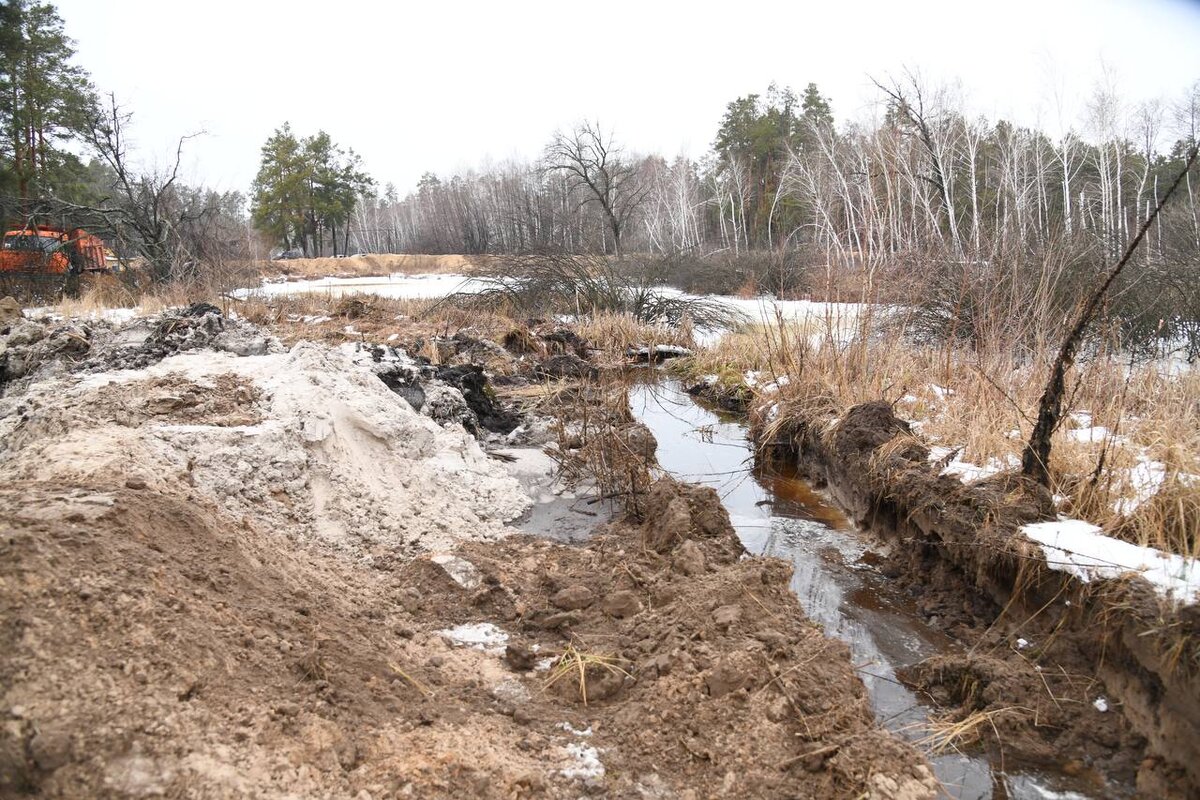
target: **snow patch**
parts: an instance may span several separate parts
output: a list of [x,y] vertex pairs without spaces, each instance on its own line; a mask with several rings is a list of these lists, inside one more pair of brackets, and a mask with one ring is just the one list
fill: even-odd
[[1103,534],[1100,528],[1080,520],[1061,518],[1055,521],[1025,525],[1020,529],[1023,534],[1041,545],[1045,559],[1050,568],[1068,573],[1085,583],[1095,579],[1112,579],[1127,573],[1136,573],[1151,583],[1162,596],[1184,604],[1194,604],[1200,594],[1200,560],[1180,556],[1118,540]]
[[439,635],[458,646],[462,646],[496,655],[503,653],[509,638],[508,634],[497,626],[491,623],[470,623],[438,631]]
[[1128,440],[1113,433],[1105,426],[1092,426],[1094,427],[1077,428],[1067,432],[1068,438],[1076,442],[1092,444],[1100,443],[1111,437],[1112,442],[1123,443]]
[[938,399],[942,400],[955,394],[954,390],[935,384],[929,384],[929,389]]
[[583,729],[575,729],[569,722],[565,721],[558,724],[558,728],[565,731],[580,737],[590,737],[593,733],[591,726],[589,726]]
[[565,750],[570,761],[569,765],[559,770],[561,775],[569,779],[576,779],[584,781],[603,778],[605,774],[605,768],[599,758],[600,752],[597,748],[583,744],[572,743],[565,746]]
[[1134,512],[1138,507],[1152,498],[1167,479],[1167,467],[1163,463],[1152,459],[1144,454],[1140,454],[1134,467],[1127,471],[1119,483],[1121,488],[1127,488],[1134,495],[1130,498],[1120,498],[1114,504],[1115,509],[1119,514],[1128,515]]

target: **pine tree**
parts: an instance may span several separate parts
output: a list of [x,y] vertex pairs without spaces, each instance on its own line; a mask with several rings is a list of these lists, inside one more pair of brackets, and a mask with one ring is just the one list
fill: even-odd
[[15,192],[23,199],[41,195],[70,194],[71,187],[86,170],[76,156],[61,148],[62,144],[84,131],[93,115],[94,91],[86,70],[71,62],[75,54],[74,42],[65,34],[63,22],[52,5],[21,0],[9,0],[0,5],[0,154],[0,191]]
[[303,241],[307,189],[304,158],[300,142],[292,132],[290,124],[286,123],[275,131],[261,149],[262,161],[252,187],[252,219],[256,228],[291,249]]
[[[261,166],[254,183],[252,213],[255,227],[280,242],[288,249],[298,246],[311,255],[323,253],[326,245],[325,233],[329,233],[334,254],[338,253],[338,231],[345,233],[359,197],[372,188],[373,182],[362,168],[361,159],[352,151],[342,151],[323,130],[302,140],[296,138],[286,122],[263,146]],[[342,250],[348,249],[348,236],[344,236]]]
[[788,198],[780,196],[780,182],[791,151],[802,149],[811,138],[811,123],[832,124],[832,114],[827,100],[821,96],[815,84],[809,83],[801,102],[790,88],[780,88],[772,83],[764,96],[751,94],[728,103],[713,147],[720,169],[728,173],[740,170],[746,177],[743,225],[752,244],[775,244],[782,232],[792,230],[798,222],[794,205]]

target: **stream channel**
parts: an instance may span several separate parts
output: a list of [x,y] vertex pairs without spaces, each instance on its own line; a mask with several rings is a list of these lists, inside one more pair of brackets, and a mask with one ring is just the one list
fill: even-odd
[[[676,381],[647,377],[630,388],[630,407],[635,418],[651,429],[658,443],[657,456],[661,468],[681,480],[716,488],[744,545],[750,553],[784,558],[795,565],[791,586],[808,616],[823,625],[826,633],[847,642],[879,723],[898,735],[915,742],[927,735],[926,723],[935,711],[898,679],[897,672],[932,655],[956,647],[954,642],[925,623],[909,598],[890,587],[881,573],[859,560],[868,549],[868,540],[836,509],[799,477],[756,468],[746,425],[732,416],[720,415],[698,404]],[[948,797],[958,800],[1031,800],[1087,798],[1070,777],[1034,769],[984,753],[927,755]]]

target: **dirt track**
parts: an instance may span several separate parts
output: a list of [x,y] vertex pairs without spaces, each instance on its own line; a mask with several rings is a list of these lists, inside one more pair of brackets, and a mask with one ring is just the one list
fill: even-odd
[[[287,388],[305,369],[239,371],[237,366],[289,356],[213,356],[213,342],[228,341],[204,313],[151,328],[139,346],[154,349],[153,364],[116,383],[72,370],[130,362],[126,334],[86,330],[85,347],[63,362],[56,347],[2,399],[9,422],[0,436],[0,716],[0,795],[169,797],[576,797],[582,792],[614,797],[929,797],[934,783],[920,754],[876,727],[845,650],[806,622],[788,588],[788,570],[780,561],[740,558],[741,547],[714,492],[660,482],[643,505],[646,521],[618,521],[580,548],[514,534],[495,541],[490,522],[464,519],[438,535],[437,519],[411,524],[439,503],[462,510],[474,491],[474,440],[419,416],[364,365],[325,355],[309,396]],[[398,434],[363,422],[384,409],[410,433],[428,430],[429,463],[411,460],[409,470],[443,469],[450,457],[468,466],[457,485],[445,482],[393,530],[408,531],[403,548],[378,535],[370,518],[327,512],[363,504],[362,485],[402,497],[418,488],[401,480],[328,482],[368,446],[378,472],[386,475]],[[311,471],[305,482],[255,483],[277,465],[239,468],[240,441],[282,435],[286,461]],[[148,449],[182,467],[166,479],[126,469]],[[103,430],[108,449],[73,464],[70,454]],[[153,332],[167,329],[184,354],[171,356]],[[461,561],[429,558],[431,543],[454,550]],[[330,423],[330,395],[341,398]],[[229,376],[211,372],[224,359]]]

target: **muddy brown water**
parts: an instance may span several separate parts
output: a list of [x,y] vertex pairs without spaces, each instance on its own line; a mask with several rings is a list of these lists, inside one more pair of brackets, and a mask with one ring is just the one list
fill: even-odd
[[[757,468],[744,423],[701,406],[674,381],[656,378],[657,371],[650,371],[629,390],[632,415],[652,430],[658,442],[657,458],[663,469],[682,480],[709,485],[718,491],[748,552],[791,560],[795,568],[791,585],[807,615],[850,646],[854,663],[866,685],[876,717],[883,726],[917,743],[926,736],[933,709],[900,680],[897,673],[928,657],[957,645],[925,622],[908,597],[890,588],[885,577],[863,560],[871,543],[836,509],[798,476]],[[1089,798],[1077,779],[1033,769],[998,756],[957,753],[928,757],[948,796],[957,800]]]

